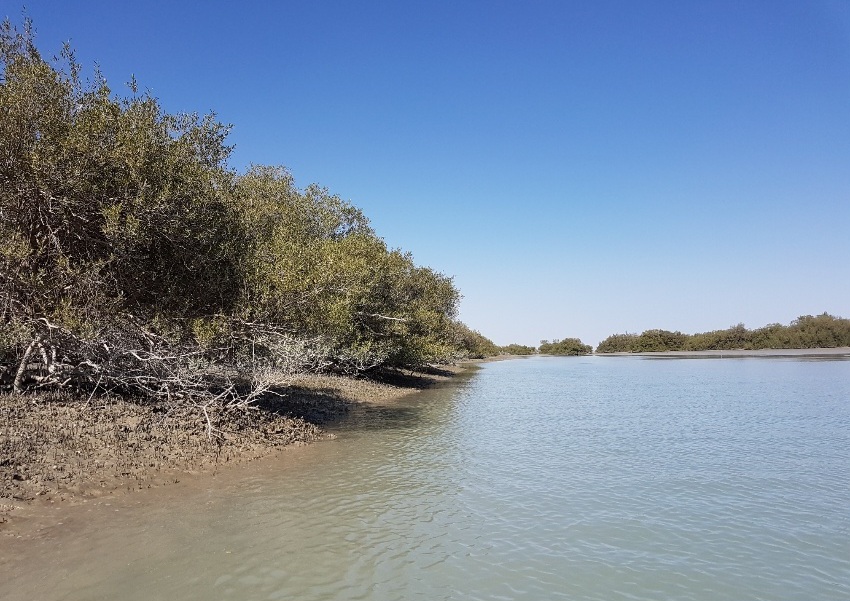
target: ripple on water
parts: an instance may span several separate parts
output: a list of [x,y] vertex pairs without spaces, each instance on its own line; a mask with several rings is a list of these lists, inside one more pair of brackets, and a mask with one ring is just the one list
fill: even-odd
[[116,521],[51,555],[53,570],[35,583],[18,584],[6,598],[119,599],[459,599],[681,600],[798,599],[850,599],[850,472],[850,362],[797,362],[785,360],[645,361],[635,358],[536,359],[488,364],[469,380],[412,397],[398,406],[355,412],[333,441],[317,444],[275,473],[247,474],[236,489],[214,490],[153,513],[151,522]]

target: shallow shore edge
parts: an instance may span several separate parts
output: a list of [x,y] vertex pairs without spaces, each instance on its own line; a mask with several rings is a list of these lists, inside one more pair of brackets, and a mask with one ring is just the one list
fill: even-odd
[[344,417],[353,405],[363,403],[390,403],[450,380],[456,375],[476,368],[476,361],[450,366],[438,366],[420,371],[401,370],[373,379],[318,375],[298,376],[286,389],[283,398],[228,422],[220,438],[210,441],[197,415],[163,416],[161,408],[117,399],[92,399],[50,395],[0,395],[0,522],[0,537],[38,537],[43,519],[49,513],[54,521],[57,509],[140,490],[177,485],[186,478],[203,478],[246,462],[269,457],[292,446],[332,437],[325,427]]

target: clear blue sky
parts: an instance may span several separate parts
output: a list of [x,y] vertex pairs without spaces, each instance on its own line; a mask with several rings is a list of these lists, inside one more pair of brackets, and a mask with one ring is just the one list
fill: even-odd
[[[453,276],[463,295],[461,319],[501,344],[574,336],[592,344],[613,333],[658,327],[694,333],[743,323],[752,328],[824,311],[850,318],[850,0],[504,2],[500,1],[116,2],[27,0],[27,13],[34,19],[40,48],[46,55],[70,40],[84,66],[98,64],[116,91],[133,76],[171,111],[215,111],[222,121],[232,123],[233,166],[241,170],[251,163],[287,165],[301,186],[317,181],[363,209],[387,244],[411,251],[418,262]],[[21,5],[5,0],[0,11],[20,23]]]

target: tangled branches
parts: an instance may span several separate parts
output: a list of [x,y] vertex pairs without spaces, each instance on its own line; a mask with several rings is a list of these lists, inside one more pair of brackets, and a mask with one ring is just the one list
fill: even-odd
[[246,409],[260,398],[287,384],[295,375],[320,370],[328,365],[321,340],[297,339],[281,329],[270,325],[230,320],[215,345],[203,346],[194,339],[178,340],[155,331],[148,325],[128,313],[106,321],[95,336],[83,336],[44,318],[30,320],[23,329],[29,331],[28,342],[21,339],[13,359],[7,352],[5,365],[0,365],[4,377],[2,386],[20,393],[26,390],[73,388],[93,395],[99,392],[114,392],[170,407],[186,403],[198,408],[206,418],[207,434],[211,439],[215,433],[209,413],[211,408]]

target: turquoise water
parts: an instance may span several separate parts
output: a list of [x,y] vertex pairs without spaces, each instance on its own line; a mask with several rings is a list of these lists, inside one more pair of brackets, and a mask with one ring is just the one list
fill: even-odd
[[11,599],[393,599],[746,600],[850,600],[850,361],[768,358],[660,360],[631,357],[540,358],[492,363],[439,389],[415,395],[395,406],[357,410],[340,428],[337,438],[285,455],[279,462],[248,470],[205,488],[174,493],[153,507],[105,509],[56,543],[37,549],[42,568],[0,584],[0,597]]

